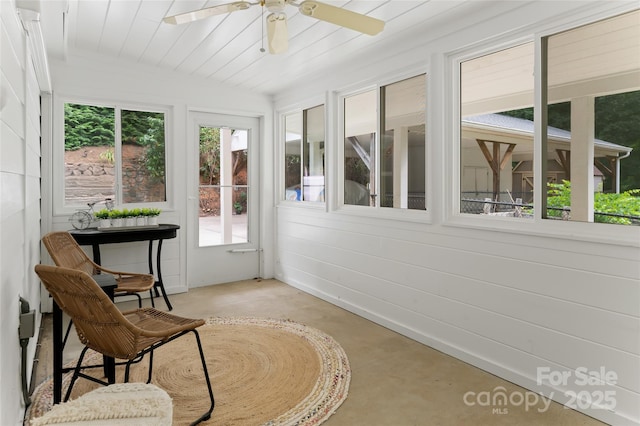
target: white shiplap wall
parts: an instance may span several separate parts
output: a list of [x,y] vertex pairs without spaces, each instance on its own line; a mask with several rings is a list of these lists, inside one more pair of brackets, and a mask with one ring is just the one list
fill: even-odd
[[26,373],[29,387],[40,319],[39,310],[40,299],[39,282],[33,268],[40,260],[40,94],[26,37],[12,1],[3,1],[0,5],[0,186],[0,272],[1,276],[0,291],[0,381],[0,424],[21,424],[25,406],[22,396],[21,367],[21,352],[18,333],[19,321],[19,298],[24,297],[36,311],[36,336],[31,339],[28,347]]
[[[593,406],[583,412],[612,424],[640,424],[640,229],[635,227],[543,221],[514,221],[459,217],[454,213],[456,156],[452,114],[457,102],[453,99],[455,62],[448,59],[450,52],[487,48],[516,40],[529,40],[557,25],[578,24],[619,11],[604,11],[596,2],[589,4],[536,2],[483,20],[479,15],[475,25],[457,28],[452,23],[451,34],[429,39],[409,53],[398,52],[380,57],[380,67],[345,69],[325,81],[315,81],[313,88],[298,88],[279,94],[276,104],[277,111],[289,111],[292,105],[310,107],[305,101],[324,93],[328,103],[327,171],[329,209],[324,209],[281,202],[277,209],[276,277],[297,287],[529,389],[545,394],[562,403],[567,403],[566,391],[610,391],[615,395],[616,407],[611,411]],[[421,219],[411,212],[372,212],[366,208],[339,208],[329,191],[339,191],[334,172],[341,167],[337,147],[340,142],[337,97],[333,90],[343,87],[351,90],[376,82],[387,83],[395,75],[402,76],[406,67],[415,68],[420,57],[418,69],[428,73],[427,121],[429,130],[428,183],[429,210]],[[598,370],[601,366],[617,375],[617,383],[588,388],[576,383],[576,368]],[[538,366],[571,373],[566,386],[555,387],[536,384]],[[562,7],[577,8],[566,15],[559,12]]]

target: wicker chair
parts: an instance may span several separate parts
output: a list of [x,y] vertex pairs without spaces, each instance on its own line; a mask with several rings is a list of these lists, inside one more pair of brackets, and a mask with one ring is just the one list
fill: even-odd
[[42,239],[43,243],[54,262],[58,266],[81,270],[91,275],[106,273],[114,275],[118,285],[115,290],[115,296],[121,296],[132,295],[137,297],[138,301],[138,307],[142,308],[142,301],[139,293],[146,291],[150,292],[152,306],[154,307],[153,290],[155,279],[152,274],[135,273],[115,271],[104,268],[92,261],[81,248],[70,233],[64,231],[59,232],[51,232],[45,235]]
[[196,424],[209,419],[214,407],[214,398],[199,334],[196,328],[206,323],[201,319],[191,319],[177,316],[152,308],[142,308],[122,313],[89,274],[75,269],[46,265],[36,265],[35,271],[62,311],[70,316],[75,325],[79,339],[85,346],[80,355],[64,400],[67,401],[77,378],[81,377],[105,385],[109,384],[82,372],[82,361],[88,348],[109,357],[126,361],[119,364],[125,364],[124,382],[128,382],[131,363],[139,362],[148,352],[149,356],[149,369],[148,384],[151,380],[153,361],[153,350],[190,332],[195,335],[211,402],[210,409],[192,424]]

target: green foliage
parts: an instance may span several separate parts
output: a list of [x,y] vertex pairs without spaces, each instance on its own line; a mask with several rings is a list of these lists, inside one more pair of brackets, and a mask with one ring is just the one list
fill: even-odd
[[98,219],[108,219],[110,216],[110,211],[105,208],[106,209],[102,209],[96,212],[94,212],[94,216]]
[[[123,144],[137,144],[146,148],[142,158],[140,159],[145,166],[149,176],[164,182],[165,172],[165,149],[164,114],[155,112],[121,110],[121,138]],[[66,103],[65,108],[65,151],[75,150],[88,146],[106,146],[113,147],[115,143],[115,109],[111,107],[104,107]],[[101,158],[113,163],[115,159],[114,150],[110,149],[101,154]]]
[[92,106],[88,105],[72,104],[67,103],[64,107],[65,115],[65,150],[68,151],[76,150],[86,146],[114,146],[115,134],[115,118],[114,109],[109,107]]
[[200,172],[201,184],[206,182],[210,185],[219,184],[220,164],[220,128],[204,127],[200,127],[200,133],[199,153],[200,161]]
[[148,172],[149,176],[159,181],[164,181],[165,177],[165,143],[164,120],[164,114],[159,113],[155,113],[155,116],[148,115],[146,118],[147,124],[147,128],[146,133],[141,136],[139,143],[146,148],[142,159]]
[[[631,156],[620,161],[620,190],[625,191],[640,187],[640,119],[640,90],[618,94],[599,97],[595,98],[595,138],[631,148],[633,149]],[[549,126],[569,131],[571,130],[571,106],[570,101],[556,104],[549,105],[547,110]],[[533,107],[518,110],[503,112],[501,114],[524,119],[533,120]],[[606,186],[611,188],[612,184]]]
[[155,119],[163,120],[165,114],[154,112],[142,111],[124,110],[121,110],[121,138],[123,144],[135,144],[142,145],[141,140],[148,131],[150,127],[150,120]]
[[595,103],[596,114],[595,121],[595,134],[597,138],[621,145],[633,148],[632,155],[620,162],[620,191],[625,191],[640,187],[640,91],[630,92],[596,98]]
[[115,156],[113,148],[110,148],[100,153],[100,158],[105,160],[112,164],[115,162]]
[[564,180],[562,184],[550,183],[547,184],[548,190],[547,205],[548,209],[547,213],[548,217],[562,217],[562,210],[556,210],[571,206],[571,187],[569,181]]
[[[594,213],[604,213],[627,216],[634,216],[640,218],[640,189],[632,189],[619,194],[597,192],[594,196]],[[558,208],[569,207],[571,204],[571,183],[565,180],[562,184],[548,184],[548,191],[547,206]],[[631,219],[624,217],[609,216],[600,214],[594,214],[594,221],[604,223],[631,224],[633,223]],[[558,210],[548,210],[548,217],[559,217],[563,214]]]
[[117,209],[111,209],[113,210],[109,211],[109,218],[114,219],[124,218],[126,216],[124,216],[122,211]]
[[141,215],[144,216],[159,216],[161,212],[161,210],[157,208],[142,208],[141,211]]

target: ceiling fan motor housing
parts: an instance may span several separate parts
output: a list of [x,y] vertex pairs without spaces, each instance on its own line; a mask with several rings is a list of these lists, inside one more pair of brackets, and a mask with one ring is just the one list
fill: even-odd
[[276,13],[283,12],[287,3],[286,0],[264,0],[264,4],[269,12]]

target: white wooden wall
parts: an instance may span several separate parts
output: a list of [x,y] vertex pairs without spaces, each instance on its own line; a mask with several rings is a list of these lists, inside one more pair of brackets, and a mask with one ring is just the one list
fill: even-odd
[[40,234],[40,110],[39,89],[31,59],[26,35],[17,15],[12,1],[1,1],[0,6],[0,184],[1,191],[0,218],[0,343],[0,402],[0,425],[21,424],[25,406],[22,398],[21,365],[21,351],[18,332],[20,307],[19,298],[24,297],[36,311],[36,336],[30,340],[27,357],[27,380],[29,385],[40,320],[39,307],[40,303],[39,282],[33,268],[40,260],[39,244]]
[[[505,10],[491,17],[473,16],[478,24],[456,23],[432,38],[379,58],[374,71],[367,73],[362,66],[343,70],[325,81],[314,81],[314,88],[296,88],[278,95],[275,108],[286,112],[293,105],[308,106],[305,99],[325,95],[329,114],[327,149],[330,174],[327,209],[283,202],[277,207],[276,278],[531,390],[541,392],[562,403],[569,402],[565,391],[612,391],[617,405],[612,412],[595,406],[581,411],[612,424],[640,424],[640,228],[611,225],[470,217],[460,217],[454,208],[458,194],[455,120],[450,112],[456,109],[453,54],[475,44],[478,50],[516,39],[531,39],[540,31],[585,18],[594,19],[603,11],[593,4],[570,11],[571,2],[541,2],[511,9],[514,2],[504,2]],[[428,211],[420,219],[410,212],[373,211],[352,206],[340,207],[335,200],[339,188],[334,175],[341,166],[336,146],[340,145],[338,96],[343,87],[346,91],[399,76],[412,67],[428,75],[427,121],[428,133]],[[602,366],[618,375],[616,383],[588,389],[576,382],[576,369],[598,370]],[[537,385],[537,367],[571,374],[566,386]]]

